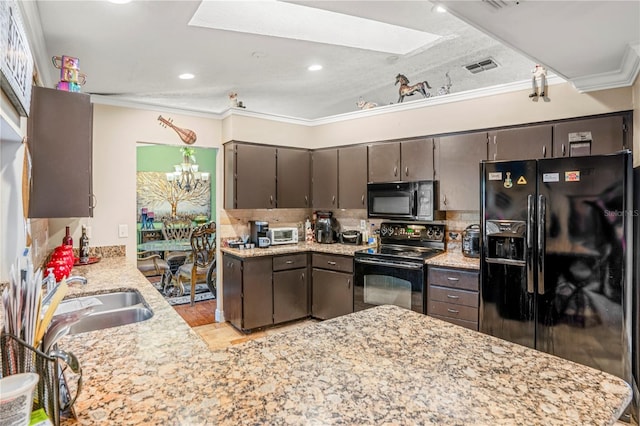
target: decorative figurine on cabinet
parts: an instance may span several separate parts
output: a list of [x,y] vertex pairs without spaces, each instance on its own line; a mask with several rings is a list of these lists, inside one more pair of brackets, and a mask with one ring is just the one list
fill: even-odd
[[378,106],[378,104],[374,102],[366,101],[365,101],[361,96],[356,104],[359,109],[364,110],[373,108]]
[[245,108],[242,101],[237,100],[237,93],[235,92],[229,92],[228,95],[229,100],[230,104],[230,107]]
[[426,90],[427,88],[431,89],[427,81],[423,81],[415,84],[416,85],[409,85],[409,81],[407,77],[399,73],[396,77],[396,81],[394,85],[400,83],[398,104],[402,102],[405,96],[412,96],[415,92],[419,92],[426,98],[430,96]]
[[[532,80],[532,88],[533,92],[529,96],[529,98],[545,97],[546,85],[547,85],[546,80],[546,69],[542,65],[536,64],[534,70],[531,72],[533,73]],[[538,94],[538,87],[537,82],[538,78],[540,83],[540,91]]]

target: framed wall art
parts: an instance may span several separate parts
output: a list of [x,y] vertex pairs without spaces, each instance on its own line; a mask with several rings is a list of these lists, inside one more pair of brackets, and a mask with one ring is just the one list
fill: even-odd
[[11,101],[14,107],[21,116],[28,116],[30,104],[34,62],[25,32],[21,13],[17,1],[13,0],[2,1],[0,3],[0,86]]

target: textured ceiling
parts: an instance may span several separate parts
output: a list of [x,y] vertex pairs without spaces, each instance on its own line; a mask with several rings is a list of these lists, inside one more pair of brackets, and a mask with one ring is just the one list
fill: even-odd
[[[60,72],[51,65],[51,56],[68,55],[80,58],[80,69],[88,76],[83,92],[156,105],[222,114],[229,107],[228,92],[235,91],[247,110],[306,119],[314,119],[355,111],[358,99],[385,105],[398,102],[398,86],[394,86],[395,76],[401,72],[413,83],[425,80],[432,86],[431,95],[447,82],[445,74],[450,74],[452,93],[529,80],[534,63],[541,62],[558,75],[574,78],[604,72],[613,61],[619,71],[620,55],[640,42],[638,21],[624,34],[636,32],[635,41],[608,40],[605,35],[610,28],[617,29],[615,20],[600,26],[598,47],[616,44],[614,53],[601,59],[596,56],[582,73],[571,68],[571,57],[580,58],[585,47],[575,46],[578,31],[594,34],[594,28],[581,29],[578,25],[563,26],[567,14],[573,11],[576,21],[592,17],[593,13],[575,15],[576,7],[589,9],[593,4],[612,3],[634,4],[639,2],[526,2],[493,11],[485,2],[447,2],[464,21],[450,13],[436,13],[433,3],[425,1],[315,1],[291,2],[345,14],[362,17],[440,35],[439,41],[405,55],[398,55],[320,43],[198,27],[188,25],[201,1],[136,1],[122,6],[103,1],[47,1],[24,2],[23,7],[29,19],[38,19],[43,43],[36,59],[45,84],[54,87]],[[463,66],[489,57],[499,64],[498,68],[472,75]],[[567,4],[559,22],[536,9]],[[310,73],[306,68],[313,63],[322,63],[324,70]],[[197,76],[191,80],[178,80],[177,75],[189,71]],[[561,40],[566,28],[575,31],[566,44]],[[558,69],[551,68],[544,60],[545,55],[557,61]],[[480,31],[469,24],[476,18],[486,25]],[[615,14],[632,13],[637,10],[620,7]],[[404,101],[422,99],[420,94]],[[536,32],[545,27],[544,37]],[[215,9],[217,1],[207,5]]]

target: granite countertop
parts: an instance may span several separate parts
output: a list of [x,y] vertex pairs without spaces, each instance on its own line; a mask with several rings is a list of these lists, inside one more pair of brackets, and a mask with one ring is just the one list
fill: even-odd
[[505,424],[550,425],[612,425],[631,398],[630,386],[614,376],[395,306],[382,306],[258,339],[220,351],[212,351],[138,271],[134,265],[123,258],[109,258],[96,264],[75,268],[74,273],[89,278],[86,286],[71,285],[70,295],[109,291],[113,289],[132,288],[139,290],[155,314],[151,319],[140,323],[64,337],[59,344],[60,348],[74,353],[82,363],[84,387],[76,403],[79,420],[65,419],[62,424],[156,424],[160,425],[323,424],[357,424],[488,425]]
[[[325,244],[301,242],[297,244],[291,244],[275,246],[271,246],[266,248],[240,249],[225,247],[221,248],[221,252],[230,254],[240,258],[249,258],[263,256],[269,256],[302,252],[310,252],[327,253],[340,255],[353,256],[356,251],[365,249],[372,246],[362,245],[349,245],[337,243],[331,244]],[[452,245],[442,254],[427,260],[427,264],[431,265],[460,268],[479,270],[480,263],[478,258],[469,258],[463,256],[458,246]]]
[[266,248],[241,249],[226,247],[222,247],[220,251],[242,258],[247,258],[264,256],[268,256],[297,253],[302,252],[311,252],[326,253],[340,255],[352,256],[356,251],[365,249],[371,246],[366,245],[354,245],[337,243],[329,244],[300,242],[296,244],[273,245]]
[[472,258],[463,256],[461,252],[448,250],[444,253],[427,260],[427,265],[459,268],[476,270],[480,269],[480,258]]

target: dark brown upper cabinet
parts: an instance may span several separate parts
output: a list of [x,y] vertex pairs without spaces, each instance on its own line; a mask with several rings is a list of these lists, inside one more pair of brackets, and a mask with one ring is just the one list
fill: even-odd
[[480,189],[479,180],[479,165],[481,161],[487,159],[488,132],[478,132],[456,135],[444,136],[436,139],[436,155],[435,176],[439,184],[439,202],[438,209],[454,211],[458,210],[467,211],[479,210],[479,193]]
[[324,149],[313,151],[312,156],[312,188],[313,198],[312,207],[319,209],[333,209],[338,207],[337,203],[338,183],[338,149],[333,148],[331,149]]
[[574,120],[555,124],[553,129],[554,147],[554,157],[566,157],[607,154],[616,152],[630,147],[627,119],[625,115],[617,115],[613,116],[601,117],[580,120]]
[[338,208],[345,209],[367,209],[366,193],[367,189],[367,149],[366,145],[358,145],[338,149]]
[[225,147],[225,208],[232,209],[271,208],[276,208],[276,148],[271,146],[236,143],[227,143]]
[[521,160],[550,158],[553,154],[552,145],[553,129],[553,125],[539,125],[492,131],[489,134],[488,159],[496,161],[503,160]]
[[368,148],[368,159],[369,173],[368,182],[416,181],[421,180],[433,180],[434,176],[433,162],[434,138],[422,138],[420,139],[370,144]]
[[32,90],[32,94],[28,124],[28,144],[31,154],[32,168],[31,187],[29,201],[29,218],[55,218],[92,217],[94,201],[92,189],[92,136],[93,108],[88,94],[68,92],[34,86]]
[[277,150],[277,208],[309,208],[311,204],[310,195],[310,179],[311,157],[310,151],[305,149],[286,148],[278,147]]

